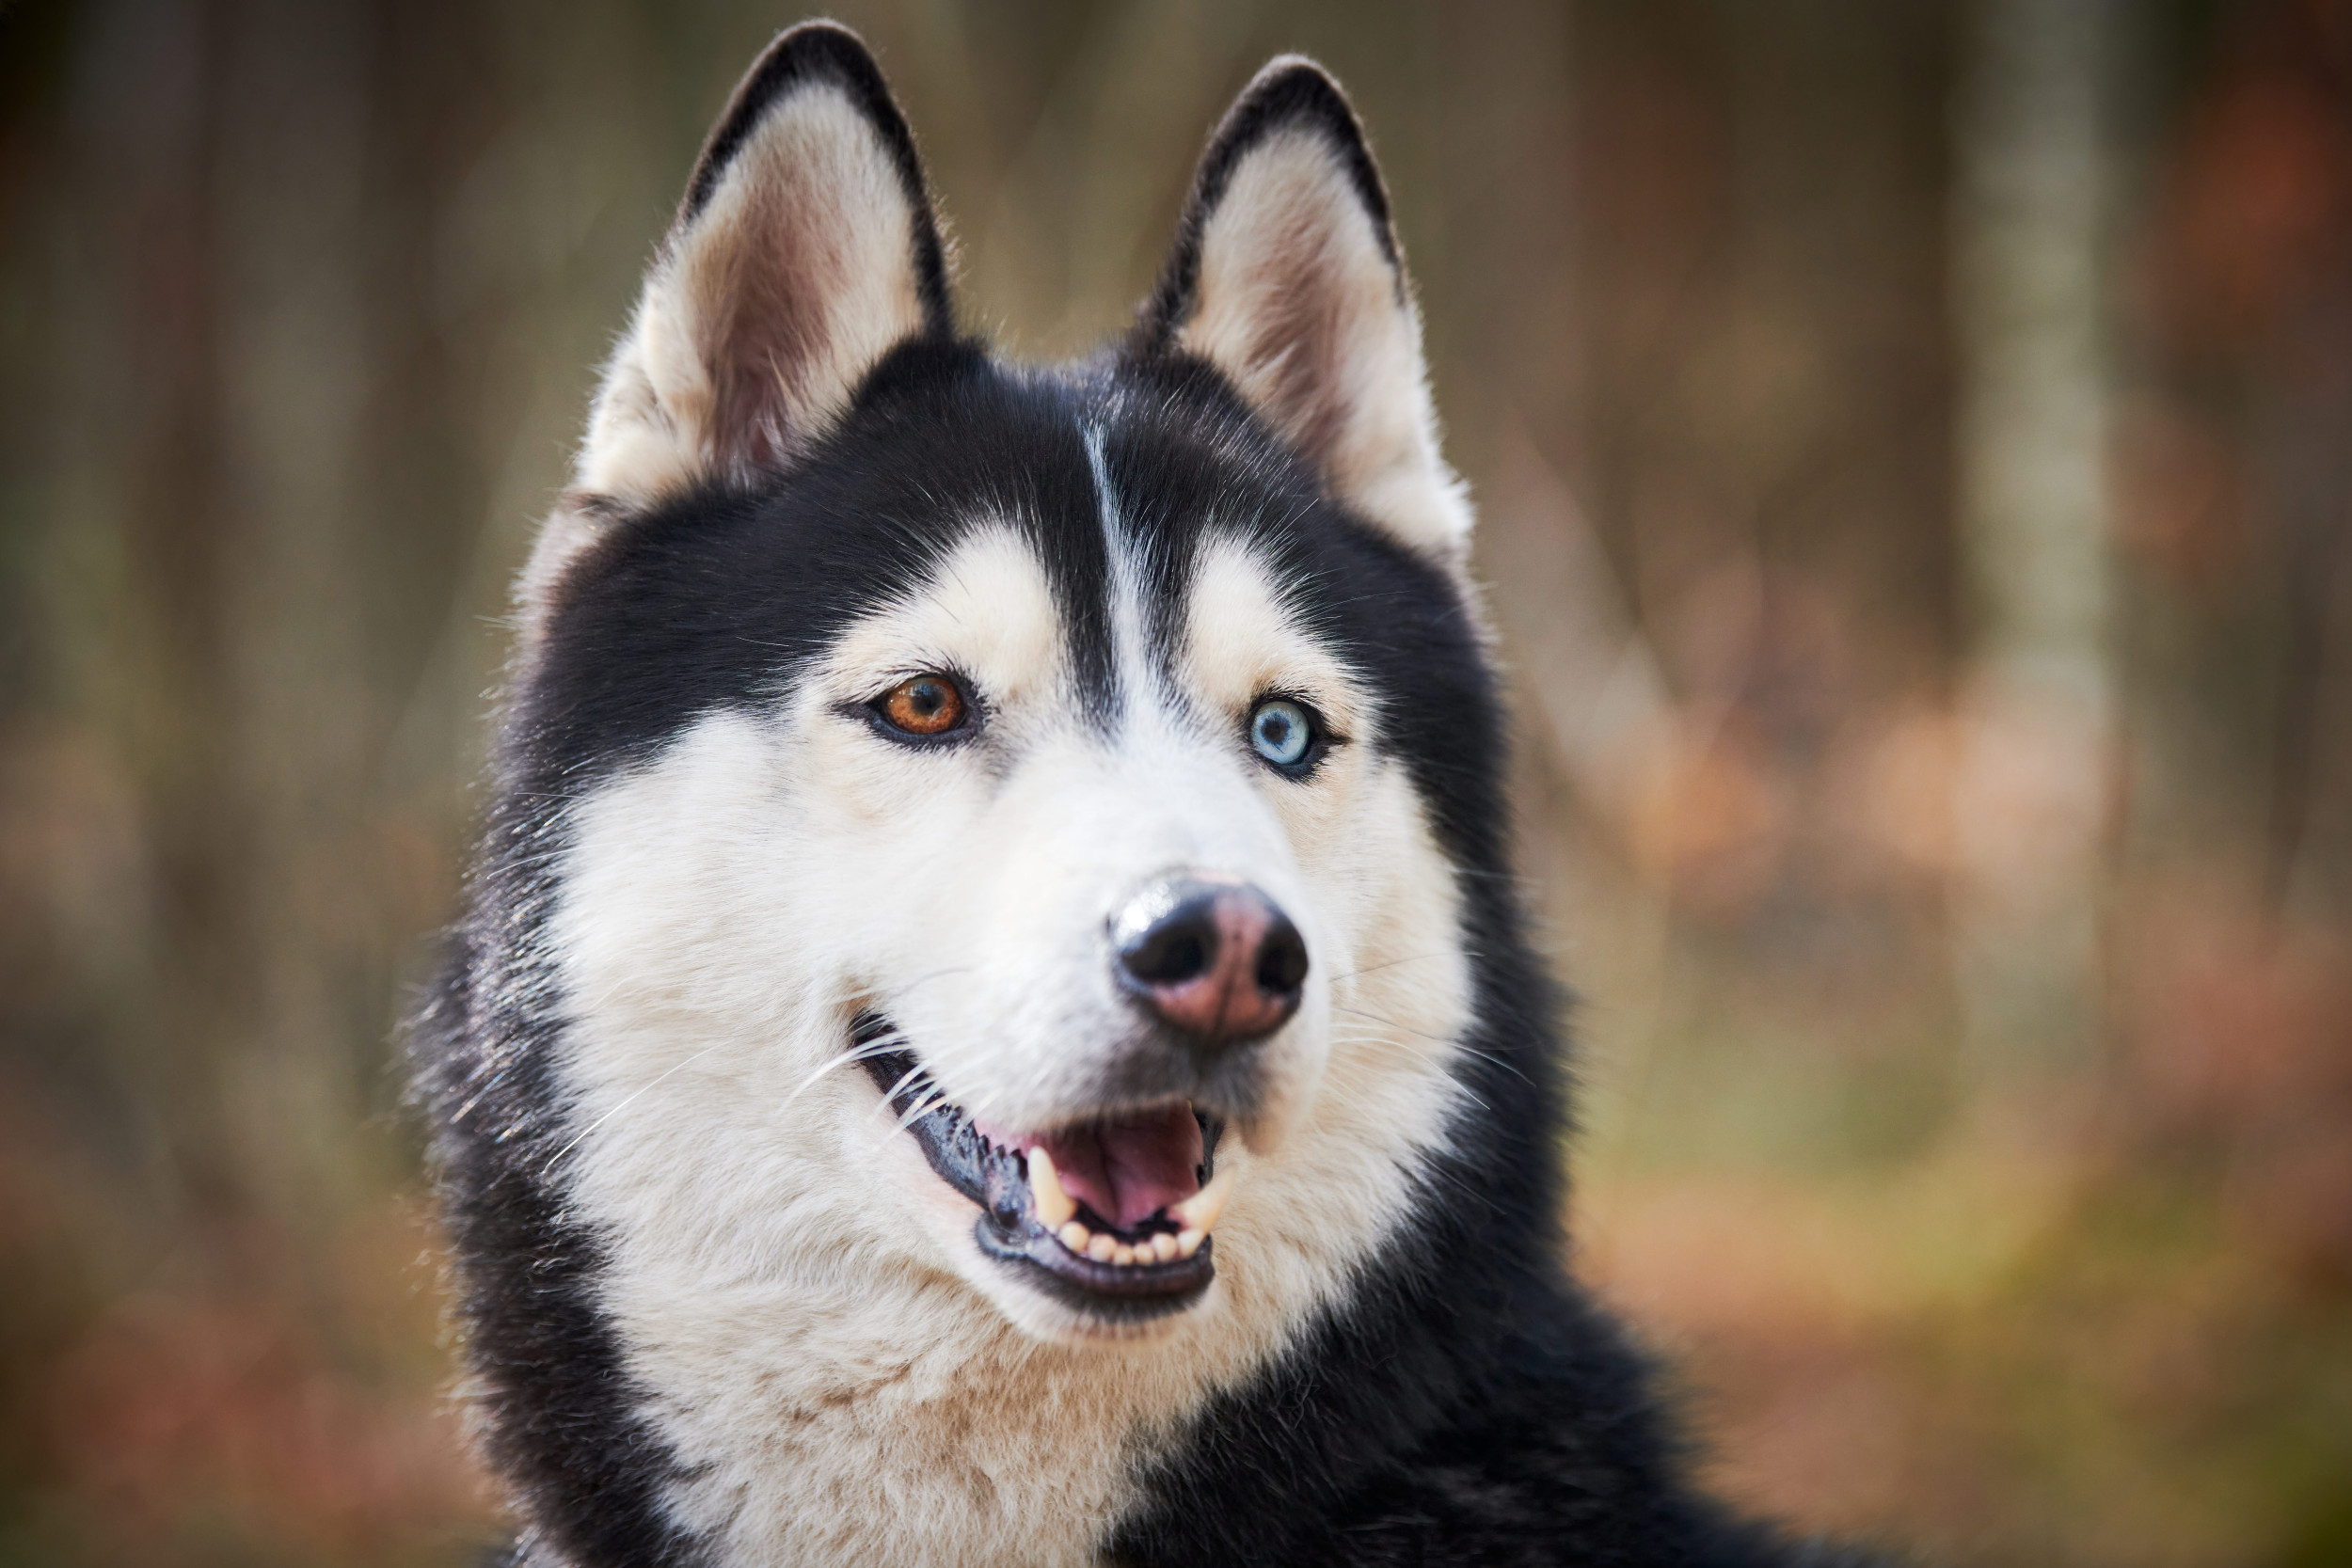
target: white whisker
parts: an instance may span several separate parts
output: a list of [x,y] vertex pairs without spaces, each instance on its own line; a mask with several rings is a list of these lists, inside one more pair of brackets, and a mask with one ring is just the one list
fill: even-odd
[[720,1041],[707,1047],[660,1073],[650,1083],[630,1094],[582,1130],[552,1155],[542,1169],[542,1175],[550,1174],[557,1164],[568,1154],[582,1140],[676,1072],[696,1062],[729,1042]]
[[780,1107],[788,1106],[827,1074],[841,1067],[888,1054],[904,1045],[904,1037],[895,1031],[858,1044],[828,1059],[815,1069],[779,1102]]
[[1439,960],[1457,957],[1469,962],[1475,962],[1483,956],[1471,951],[1457,949],[1444,949],[1432,952],[1403,957],[1363,966],[1329,976],[1329,983],[1337,984],[1404,964]]
[[926,1099],[919,1100],[898,1121],[899,1130],[906,1130],[949,1102],[944,1091],[932,1088]]

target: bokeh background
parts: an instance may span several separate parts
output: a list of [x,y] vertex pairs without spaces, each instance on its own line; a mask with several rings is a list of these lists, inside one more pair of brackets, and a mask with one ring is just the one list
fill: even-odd
[[[1585,0],[1426,6],[906,0],[839,8],[876,45],[914,119],[958,243],[965,319],[1024,356],[1067,356],[1117,330],[1152,275],[1206,127],[1269,53],[1305,48],[1341,72],[1374,128],[1419,285],[1452,451],[1483,507],[1479,554],[1513,673],[1530,892],[1580,1004],[1585,1108],[1572,1218],[1584,1269],[1666,1354],[1725,1492],[1804,1525],[1883,1534],[1947,1563],[2312,1568],[2352,1562],[2352,5],[2309,0]],[[432,1224],[391,1037],[456,897],[508,579],[564,469],[594,376],[710,117],[787,9],[718,0],[19,0],[0,6],[0,1564],[422,1564],[466,1560],[497,1522],[453,1436]]]

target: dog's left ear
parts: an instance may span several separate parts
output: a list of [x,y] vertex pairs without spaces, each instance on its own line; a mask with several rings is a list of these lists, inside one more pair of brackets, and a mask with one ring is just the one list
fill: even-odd
[[1466,549],[1472,516],[1461,485],[1441,456],[1413,297],[1391,224],[1387,195],[1358,120],[1334,79],[1311,60],[1288,55],[1271,62],[1246,89],[1209,143],[1160,283],[1142,311],[1129,347],[1143,357],[1187,354],[1208,361],[1317,468],[1334,496],[1416,548],[1454,561]]

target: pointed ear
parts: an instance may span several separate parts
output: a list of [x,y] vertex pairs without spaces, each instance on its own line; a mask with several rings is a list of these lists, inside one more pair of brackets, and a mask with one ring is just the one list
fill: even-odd
[[1215,135],[1201,162],[1169,261],[1137,324],[1130,350],[1144,356],[1190,355],[1208,361],[1320,471],[1333,495],[1415,547],[1454,560],[1466,549],[1471,515],[1460,484],[1441,457],[1422,349],[1419,320],[1390,217],[1388,198],[1359,122],[1335,81],[1311,61],[1289,55],[1270,63],[1243,93]]
[[633,320],[608,370],[578,463],[577,489],[605,505],[638,506],[699,479],[743,479],[787,465],[843,410],[866,370],[907,337],[953,335],[942,246],[912,136],[871,55],[853,33],[818,22],[784,32],[749,71],[704,149],[673,227],[648,274]]

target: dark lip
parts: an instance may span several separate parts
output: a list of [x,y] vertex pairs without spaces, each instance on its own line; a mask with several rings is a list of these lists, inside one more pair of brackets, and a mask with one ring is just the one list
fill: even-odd
[[[974,1233],[981,1251],[1050,1298],[1098,1320],[1119,1324],[1142,1323],[1184,1310],[1198,1302],[1215,1277],[1214,1235],[1205,1238],[1193,1257],[1124,1266],[1093,1260],[1072,1252],[1036,1218],[1024,1154],[997,1147],[977,1131],[961,1108],[943,1100],[910,1121],[907,1114],[936,1097],[918,1058],[909,1050],[876,1050],[898,1032],[881,1014],[861,1012],[851,1028],[861,1065],[922,1149],[936,1176],[980,1208]],[[1161,1214],[1121,1230],[1082,1206],[1081,1217],[1090,1229],[1132,1242],[1174,1227]],[[1203,1135],[1202,1182],[1214,1174],[1215,1150],[1223,1122],[1195,1109]]]

